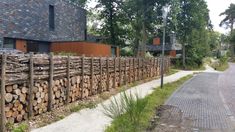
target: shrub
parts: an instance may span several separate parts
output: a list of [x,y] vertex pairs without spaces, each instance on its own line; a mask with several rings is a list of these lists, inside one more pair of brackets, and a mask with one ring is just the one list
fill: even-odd
[[17,127],[12,130],[12,132],[27,132],[28,130],[28,125],[24,123],[22,124],[21,124]]
[[126,48],[122,48],[120,52],[121,54],[121,56],[133,56],[134,54],[133,50],[129,47],[124,47]]

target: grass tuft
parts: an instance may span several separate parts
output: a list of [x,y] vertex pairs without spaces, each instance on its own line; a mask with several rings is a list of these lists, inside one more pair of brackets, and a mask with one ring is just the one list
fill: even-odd
[[17,127],[13,128],[12,132],[28,132],[29,128],[28,124],[24,123],[21,124]]
[[167,84],[165,84],[163,89],[159,88],[160,87],[156,88],[154,92],[146,97],[142,99],[139,98],[138,95],[134,97],[135,96],[130,96],[125,93],[123,94],[121,99],[121,103],[119,102],[114,98],[114,99],[109,106],[110,107],[103,107],[106,111],[106,115],[114,119],[111,125],[106,130],[106,132],[138,132],[143,131],[149,126],[149,122],[155,113],[157,107],[164,104],[164,103],[174,91],[184,83],[184,82],[192,77],[192,75],[183,78],[175,82]]
[[70,108],[70,111],[73,112],[78,112],[83,109],[87,108],[92,109],[96,107],[97,105],[97,103],[93,101],[88,101],[90,102],[83,102],[77,105]]

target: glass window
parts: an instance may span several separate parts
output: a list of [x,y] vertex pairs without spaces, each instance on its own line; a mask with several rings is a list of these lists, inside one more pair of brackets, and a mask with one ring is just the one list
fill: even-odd
[[55,28],[55,15],[54,12],[55,14],[54,10],[54,6],[50,5],[49,6],[49,29],[53,31]]
[[114,58],[116,55],[116,47],[111,47],[111,52],[113,53],[111,53]]
[[15,43],[16,43],[15,39],[8,38],[4,38],[3,48],[5,48],[14,49],[15,47]]

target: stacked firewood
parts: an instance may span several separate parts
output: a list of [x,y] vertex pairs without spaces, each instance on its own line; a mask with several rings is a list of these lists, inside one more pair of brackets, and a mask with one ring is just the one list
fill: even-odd
[[67,82],[67,78],[62,78],[64,79],[60,79],[54,80],[54,84],[53,88],[52,92],[53,90],[52,96],[53,108],[57,108],[64,105],[66,100],[66,92]]
[[5,103],[6,103],[5,110],[6,114],[6,118],[11,122],[20,122],[25,119],[27,119],[27,107],[26,109],[27,103],[27,96],[28,88],[26,84],[25,83],[20,85],[18,84],[10,85],[6,86]]
[[[31,87],[32,90],[32,112],[33,116],[39,115],[48,111],[49,104],[52,102],[52,109],[61,107],[68,102],[70,103],[79,100],[88,98],[90,96],[98,94],[124,85],[148,78],[160,75],[159,59],[119,58],[83,57],[78,57],[74,56],[69,58],[66,56],[40,55],[42,54],[30,56],[28,53],[24,55],[8,55],[6,67],[6,81],[5,108],[7,120],[13,122],[20,122],[28,118],[29,108],[29,93]],[[166,67],[167,65],[166,72],[169,65],[169,58],[167,58],[165,64]],[[33,79],[32,85],[30,88],[30,79]],[[49,96],[50,87],[53,95]],[[31,63],[33,59],[33,66],[29,67]],[[52,96],[51,100],[48,98]]]
[[70,79],[71,87],[70,93],[69,96],[70,94],[69,101],[69,102],[73,102],[81,98],[81,93],[80,89],[81,77],[79,76],[75,76],[77,77],[73,77]]

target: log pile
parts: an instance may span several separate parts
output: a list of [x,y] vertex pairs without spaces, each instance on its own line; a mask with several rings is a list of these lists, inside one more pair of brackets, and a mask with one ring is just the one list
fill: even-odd
[[7,85],[5,89],[6,89],[5,100],[6,105],[5,106],[6,117],[8,121],[15,122],[21,122],[23,120],[27,119],[27,112],[26,105],[27,107],[27,102],[26,97],[27,99],[27,93],[28,91],[27,84],[26,83],[19,85],[20,84],[8,85]]
[[[57,56],[41,54],[31,56],[31,60],[29,54],[19,55],[7,55],[6,72],[6,84],[5,88],[6,94],[4,95],[5,101],[5,109],[7,121],[16,122],[20,122],[27,119],[29,114],[29,100],[30,98],[29,91],[32,91],[32,115],[34,116],[39,115],[48,111],[50,92],[50,69],[53,68],[51,93],[52,101],[52,109],[61,107],[67,103],[75,102],[75,101],[88,98],[90,96],[95,95],[126,84],[132,83],[136,81],[154,77],[160,75],[160,59],[158,58],[151,59],[135,58],[114,58],[82,57],[72,56],[68,58],[67,56]],[[165,58],[165,71],[168,71],[170,58]],[[29,81],[32,74],[33,83],[31,86]],[[32,59],[33,67],[29,67]],[[33,70],[33,73],[29,72]]]

